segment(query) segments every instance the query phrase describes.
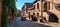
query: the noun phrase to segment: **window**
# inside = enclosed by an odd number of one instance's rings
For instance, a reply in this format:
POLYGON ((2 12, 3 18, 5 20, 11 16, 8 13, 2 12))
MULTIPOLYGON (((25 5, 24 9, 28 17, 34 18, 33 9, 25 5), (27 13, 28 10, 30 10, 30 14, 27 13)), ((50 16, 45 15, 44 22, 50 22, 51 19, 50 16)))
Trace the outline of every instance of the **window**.
POLYGON ((44 3, 44 11, 43 9, 44 13, 47 9, 47 3, 44 3))
POLYGON ((60 6, 56 6, 59 8, 60 8, 60 6))
POLYGON ((50 10, 50 2, 48 2, 47 5, 47 9, 50 10))
POLYGON ((32 14, 35 15, 35 13, 32 14))
POLYGON ((60 4, 56 4, 55 7, 55 8, 60 9, 60 4))
POLYGON ((37 13, 37 17, 39 17, 39 13, 37 13))
POLYGON ((31 16, 30 15, 30 11, 29 14, 29 20, 31 16))
POLYGON ((37 3, 37 9, 39 9, 39 3, 37 3))
POLYGON ((34 8, 35 10, 35 6, 34 4, 34 8))
POLYGON ((46 17, 43 17, 45 21, 46 21, 46 17))
POLYGON ((44 9, 47 9, 47 3, 44 3, 44 9))

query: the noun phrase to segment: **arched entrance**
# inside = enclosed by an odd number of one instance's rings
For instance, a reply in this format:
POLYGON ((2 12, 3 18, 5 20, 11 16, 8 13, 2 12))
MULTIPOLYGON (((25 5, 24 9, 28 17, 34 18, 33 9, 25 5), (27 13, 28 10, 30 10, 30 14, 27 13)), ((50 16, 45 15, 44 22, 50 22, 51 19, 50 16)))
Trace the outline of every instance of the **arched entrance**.
POLYGON ((58 23, 58 17, 56 15, 52 14, 49 16, 49 22, 54 22, 58 23))

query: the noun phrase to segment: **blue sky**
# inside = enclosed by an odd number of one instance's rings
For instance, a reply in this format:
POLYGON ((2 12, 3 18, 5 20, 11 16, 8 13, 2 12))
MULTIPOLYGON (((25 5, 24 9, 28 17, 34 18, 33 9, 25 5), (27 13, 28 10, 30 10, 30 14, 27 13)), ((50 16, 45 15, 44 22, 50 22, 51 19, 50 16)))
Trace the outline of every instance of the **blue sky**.
POLYGON ((19 10, 21 10, 23 5, 24 5, 25 2, 30 2, 28 3, 32 2, 31 3, 35 1, 33 0, 17 0, 16 4, 16 8, 19 10))

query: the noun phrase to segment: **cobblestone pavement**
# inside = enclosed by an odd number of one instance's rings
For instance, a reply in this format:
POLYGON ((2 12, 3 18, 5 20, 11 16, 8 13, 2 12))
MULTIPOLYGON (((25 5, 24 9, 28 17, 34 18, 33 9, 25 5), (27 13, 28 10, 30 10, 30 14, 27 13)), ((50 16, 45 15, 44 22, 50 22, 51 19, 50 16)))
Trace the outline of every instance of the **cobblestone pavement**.
POLYGON ((21 17, 16 17, 18 18, 15 18, 13 22, 9 24, 9 27, 51 27, 49 26, 36 23, 33 22, 35 21, 20 21, 21 19, 21 17))

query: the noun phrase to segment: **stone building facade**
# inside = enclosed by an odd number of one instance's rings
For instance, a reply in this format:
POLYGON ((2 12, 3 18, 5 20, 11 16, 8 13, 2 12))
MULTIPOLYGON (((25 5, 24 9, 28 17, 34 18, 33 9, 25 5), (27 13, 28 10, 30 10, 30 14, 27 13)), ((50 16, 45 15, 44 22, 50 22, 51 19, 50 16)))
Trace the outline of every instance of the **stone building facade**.
POLYGON ((33 13, 34 12, 36 17, 37 17, 39 23, 41 18, 45 23, 44 18, 45 18, 47 22, 49 20, 47 19, 49 15, 47 13, 45 9, 44 4, 44 3, 46 3, 41 0, 35 0, 33 5, 34 7, 33 13))
POLYGON ((35 8, 31 7, 29 8, 28 9, 28 17, 31 21, 32 20, 33 10, 35 8))
MULTIPOLYGON (((60 10, 60 0, 45 0, 50 3, 50 9, 46 11, 49 11, 51 13, 54 14, 56 17, 53 18, 59 22, 60 22, 60 11, 59 10, 60 10), (57 17, 57 18, 56 18, 57 17), (58 19, 58 20, 57 20, 58 19)), ((51 17, 49 16, 49 17, 51 17)), ((48 5, 48 4, 47 4, 48 5)))
POLYGON ((23 7, 22 6, 23 16, 26 17, 27 21, 29 19, 31 10, 28 9, 31 8, 33 5, 33 3, 25 3, 23 7), (30 12, 29 13, 29 11, 30 11, 30 12))
POLYGON ((34 6, 34 10, 33 10, 33 13, 35 13, 35 16, 39 19, 41 18, 43 20, 43 22, 57 22, 57 21, 60 22, 60 16, 59 16, 60 13, 59 11, 60 9, 59 6, 60 6, 60 0, 58 0, 58 1, 57 0, 35 0, 33 6, 34 6), (51 21, 52 19, 53 21, 51 21), (56 2, 57 1, 57 2, 56 2), (37 16, 38 16, 38 17, 37 16), (51 19, 50 19, 51 18, 51 19), (53 19, 54 19, 54 20, 53 19), (45 21, 46 20, 46 21, 45 21))
MULTIPOLYGON (((34 14, 38 20, 39 23, 41 18, 42 20, 42 21, 47 23, 48 22, 60 22, 60 0, 35 0, 33 3, 33 9, 31 10, 29 10, 26 12, 30 13, 31 11, 32 15, 34 14), (56 3, 56 1, 57 1, 57 2, 56 3), (28 12, 28 11, 29 11, 30 12, 28 12)), ((29 9, 31 9, 30 7, 29 9)), ((26 7, 25 6, 25 8, 26 8, 26 7)), ((24 12, 25 12, 25 11, 24 10, 24 12)), ((25 13, 25 15, 26 15, 26 14, 25 13)), ((27 14, 27 16, 28 16, 28 15, 27 14)))

